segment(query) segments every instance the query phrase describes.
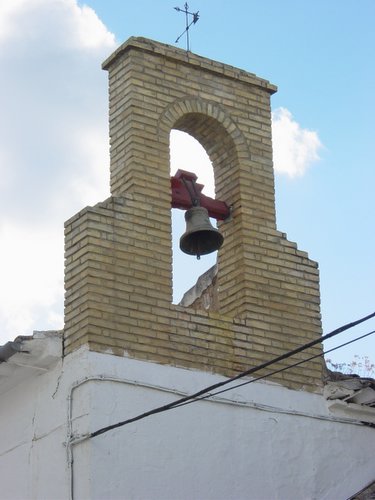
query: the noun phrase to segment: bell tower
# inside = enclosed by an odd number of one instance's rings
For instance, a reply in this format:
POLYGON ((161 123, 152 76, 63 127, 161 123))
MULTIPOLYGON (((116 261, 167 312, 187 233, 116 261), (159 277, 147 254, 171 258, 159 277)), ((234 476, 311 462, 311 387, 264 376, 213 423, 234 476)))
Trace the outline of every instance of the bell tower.
MULTIPOLYGON (((130 38, 103 63, 109 75, 111 165, 110 169, 111 197, 95 206, 86 208, 66 222, 65 321, 65 354, 85 345, 93 350, 229 375, 244 370, 319 337, 321 333, 318 265, 276 228, 272 150, 270 97, 276 90, 275 86, 251 73, 163 44, 142 38, 130 38), (171 210, 171 186, 169 170, 169 136, 172 128, 187 132, 198 140, 206 150, 213 164, 217 197, 232 207, 231 220, 218 223, 224 242, 218 253, 217 291, 220 309, 216 312, 198 311, 172 304, 171 210)), ((274 380, 289 387, 306 387, 313 391, 321 386, 321 363, 319 359, 275 376, 274 380)), ((320 353, 319 346, 311 351, 320 353)))

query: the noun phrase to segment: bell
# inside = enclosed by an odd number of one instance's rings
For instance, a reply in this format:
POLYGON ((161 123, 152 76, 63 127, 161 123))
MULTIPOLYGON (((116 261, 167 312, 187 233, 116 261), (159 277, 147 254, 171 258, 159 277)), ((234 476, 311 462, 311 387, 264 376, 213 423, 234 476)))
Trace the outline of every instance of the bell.
POLYGON ((218 230, 211 225, 207 209, 203 207, 197 206, 198 207, 193 207, 186 211, 185 215, 186 227, 186 232, 180 237, 180 249, 185 253, 191 255, 196 255, 198 259, 203 255, 208 254, 217 250, 221 247, 224 239, 218 230))

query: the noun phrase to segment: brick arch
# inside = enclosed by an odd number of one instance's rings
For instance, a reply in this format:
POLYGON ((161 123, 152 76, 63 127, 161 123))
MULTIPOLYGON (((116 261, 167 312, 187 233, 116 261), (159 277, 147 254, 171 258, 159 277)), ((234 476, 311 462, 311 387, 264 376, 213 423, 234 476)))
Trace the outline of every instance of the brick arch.
MULTIPOLYGON (((233 208, 230 223, 219 221, 218 226, 224 238, 224 244, 218 253, 218 261, 217 290, 224 289, 224 295, 228 295, 226 281, 236 281, 235 274, 241 271, 242 250, 238 246, 238 237, 242 233, 243 219, 243 213, 241 193, 241 168, 251 173, 251 165, 249 164, 250 154, 248 143, 244 135, 226 109, 215 102, 199 98, 177 99, 166 108, 159 121, 159 135, 165 143, 172 129, 176 129, 187 133, 199 141, 206 151, 212 163, 215 182, 215 188, 216 198, 225 202, 233 208), (230 256, 235 256, 237 268, 233 270, 233 260, 230 256)), ((219 294, 215 299, 220 305, 220 309, 225 310, 224 301, 219 294)))
POLYGON ((246 143, 244 136, 239 130, 230 115, 224 107, 212 101, 198 97, 187 97, 183 98, 177 99, 167 107, 161 116, 159 122, 159 128, 166 130, 173 128, 175 123, 180 120, 183 115, 193 113, 201 114, 213 119, 220 123, 234 139, 240 139, 238 143, 246 143))
POLYGON ((230 204, 235 204, 233 185, 231 189, 231 199, 227 200, 228 178, 233 176, 239 165, 238 158, 249 157, 249 150, 247 142, 243 134, 239 129, 225 108, 214 102, 200 98, 187 98, 176 100, 166 108, 159 122, 159 130, 169 134, 173 128, 187 133, 199 141, 206 151, 213 165, 216 191, 218 198, 226 199, 230 204))

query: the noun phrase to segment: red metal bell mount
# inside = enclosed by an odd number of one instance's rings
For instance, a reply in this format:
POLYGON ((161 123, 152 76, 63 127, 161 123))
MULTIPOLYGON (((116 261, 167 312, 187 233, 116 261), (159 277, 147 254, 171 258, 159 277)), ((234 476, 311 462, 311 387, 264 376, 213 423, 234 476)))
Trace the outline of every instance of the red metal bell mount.
POLYGON ((229 218, 230 214, 230 208, 226 203, 207 196, 202 193, 203 185, 196 182, 197 176, 193 173, 182 170, 178 170, 175 175, 171 177, 172 203, 171 201, 172 208, 175 208, 187 210, 196 205, 206 208, 210 217, 214 218, 217 220, 225 220, 229 218))

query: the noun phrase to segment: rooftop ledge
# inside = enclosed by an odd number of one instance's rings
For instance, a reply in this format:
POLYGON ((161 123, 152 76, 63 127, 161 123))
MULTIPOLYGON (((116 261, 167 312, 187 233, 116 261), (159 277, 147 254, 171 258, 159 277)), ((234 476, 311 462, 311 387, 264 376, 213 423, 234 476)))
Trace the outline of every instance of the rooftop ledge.
POLYGON ((258 77, 254 74, 232 66, 203 57, 192 53, 180 48, 141 37, 131 37, 106 59, 102 65, 103 70, 109 70, 110 66, 124 53, 131 49, 134 49, 162 56, 171 60, 175 60, 187 65, 198 67, 207 71, 219 74, 232 79, 239 80, 252 85, 259 87, 271 94, 277 92, 277 87, 266 80, 258 77))

